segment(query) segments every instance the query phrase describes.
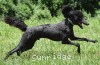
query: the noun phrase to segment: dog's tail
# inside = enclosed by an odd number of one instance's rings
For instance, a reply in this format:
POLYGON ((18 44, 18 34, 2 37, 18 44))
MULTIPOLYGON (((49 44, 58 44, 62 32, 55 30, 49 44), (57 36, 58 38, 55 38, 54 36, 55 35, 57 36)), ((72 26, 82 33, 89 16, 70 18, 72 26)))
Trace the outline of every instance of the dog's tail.
POLYGON ((24 31, 22 32, 26 31, 27 27, 27 25, 23 22, 21 18, 14 17, 6 16, 8 15, 4 16, 4 22, 10 25, 18 28, 22 31, 24 31))

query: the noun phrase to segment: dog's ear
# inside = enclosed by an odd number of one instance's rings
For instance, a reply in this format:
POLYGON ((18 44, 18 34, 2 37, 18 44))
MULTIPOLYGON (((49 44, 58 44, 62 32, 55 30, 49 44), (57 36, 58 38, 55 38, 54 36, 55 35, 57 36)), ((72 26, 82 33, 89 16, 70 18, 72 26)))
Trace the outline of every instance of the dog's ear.
POLYGON ((63 5, 62 8, 62 14, 63 14, 65 18, 69 17, 69 12, 73 10, 72 6, 68 5, 63 5))
POLYGON ((69 17, 74 17, 74 20, 77 20, 79 18, 75 15, 76 11, 75 10, 73 11, 71 11, 69 15, 71 16, 69 17))

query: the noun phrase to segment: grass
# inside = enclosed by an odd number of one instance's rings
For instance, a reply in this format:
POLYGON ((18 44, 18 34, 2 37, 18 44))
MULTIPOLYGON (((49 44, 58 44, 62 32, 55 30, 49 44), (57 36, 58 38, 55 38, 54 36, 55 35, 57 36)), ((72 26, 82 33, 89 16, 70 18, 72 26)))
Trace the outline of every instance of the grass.
MULTIPOLYGON (((79 41, 74 41, 80 43, 81 47, 81 54, 79 55, 76 50, 78 49, 74 46, 66 45, 62 45, 61 42, 58 42, 52 41, 48 39, 41 39, 36 42, 34 47, 32 49, 21 54, 21 56, 19 57, 15 54, 14 54, 7 59, 7 61, 3 61, 3 59, 7 53, 9 51, 15 47, 18 43, 23 33, 24 32, 22 32, 16 28, 12 27, 11 27, 3 22, 0 21, 0 65, 99 65, 100 61, 100 45, 99 41, 100 37, 100 16, 98 16, 94 18, 88 17, 88 20, 90 24, 89 26, 84 26, 84 29, 81 29, 77 26, 74 27, 75 35, 81 37, 86 37, 92 39, 97 39, 98 41, 99 42, 94 44, 94 43, 79 41)), ((25 23, 30 26, 34 26, 44 24, 51 23, 49 24, 53 23, 52 24, 62 21, 63 17, 61 16, 57 17, 56 19, 56 17, 49 19, 44 19, 40 20, 31 18, 31 19, 27 21, 26 19, 25 23)))

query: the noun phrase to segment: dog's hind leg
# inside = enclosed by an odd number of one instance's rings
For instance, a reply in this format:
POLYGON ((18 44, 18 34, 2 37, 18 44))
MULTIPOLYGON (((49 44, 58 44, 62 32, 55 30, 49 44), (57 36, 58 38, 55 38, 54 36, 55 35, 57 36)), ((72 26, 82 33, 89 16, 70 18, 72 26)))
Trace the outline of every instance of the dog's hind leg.
POLYGON ((5 58, 3 59, 5 60, 11 55, 18 50, 17 49, 17 48, 12 49, 14 50, 9 51, 5 58))
POLYGON ((30 49, 34 46, 34 43, 30 43, 28 44, 23 45, 19 46, 19 44, 17 47, 10 51, 8 53, 4 59, 5 60, 11 55, 15 52, 16 52, 19 57, 21 53, 30 49))
POLYGON ((36 40, 32 38, 30 39, 25 43, 24 42, 24 46, 23 44, 17 47, 19 47, 19 49, 17 52, 17 54, 19 57, 21 53, 30 49, 33 47, 36 40))
POLYGON ((19 44, 18 43, 17 47, 10 51, 8 53, 4 60, 5 60, 11 55, 15 52, 17 52, 18 57, 21 53, 30 49, 34 46, 35 41, 37 40, 36 37, 35 37, 31 35, 29 36, 28 34, 24 33, 19 44), (33 39, 33 37, 34 37, 34 38, 33 39))
POLYGON ((79 54, 80 52, 80 44, 72 42, 67 39, 64 39, 62 42, 62 44, 67 44, 76 46, 78 48, 77 51, 79 54))

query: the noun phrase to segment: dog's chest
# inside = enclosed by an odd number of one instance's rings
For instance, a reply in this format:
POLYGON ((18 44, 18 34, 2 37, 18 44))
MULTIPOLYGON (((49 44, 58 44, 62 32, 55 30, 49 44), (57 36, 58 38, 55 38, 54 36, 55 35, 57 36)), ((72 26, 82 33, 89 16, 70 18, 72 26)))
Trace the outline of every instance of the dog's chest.
POLYGON ((63 27, 60 29, 63 34, 69 34, 71 31, 70 27, 66 26, 67 27, 63 27))
POLYGON ((72 33, 73 29, 68 26, 64 28, 63 27, 61 31, 62 33, 60 34, 63 34, 63 37, 69 37, 72 33))

